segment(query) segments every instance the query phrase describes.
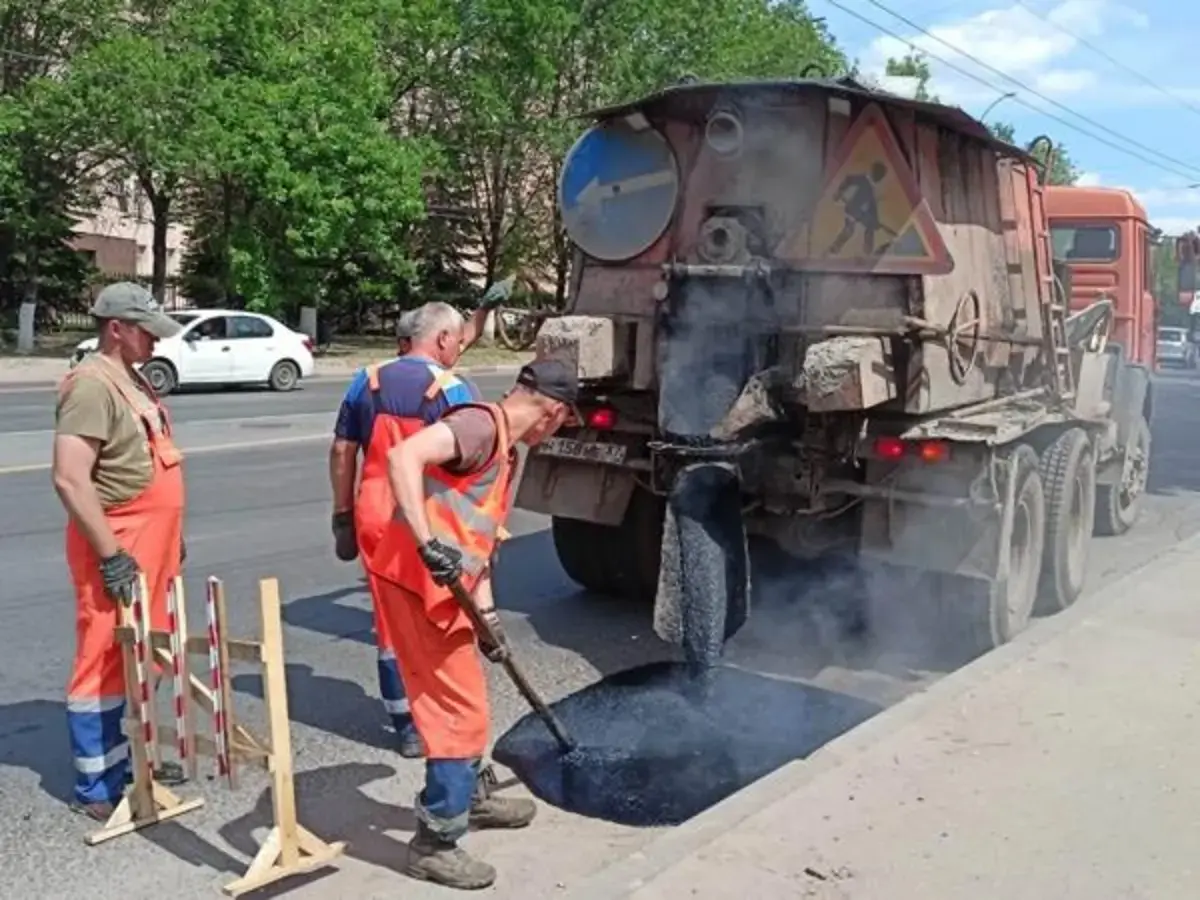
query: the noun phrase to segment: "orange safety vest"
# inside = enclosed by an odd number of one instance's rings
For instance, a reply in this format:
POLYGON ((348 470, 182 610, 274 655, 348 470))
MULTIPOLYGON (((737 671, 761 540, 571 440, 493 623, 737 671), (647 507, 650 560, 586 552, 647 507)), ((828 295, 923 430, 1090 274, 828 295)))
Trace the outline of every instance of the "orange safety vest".
MULTIPOLYGON (((424 474, 425 510, 434 537, 459 551, 463 559, 463 586, 472 591, 485 571, 497 544, 507 536, 503 526, 512 508, 511 485, 516 471, 517 455, 510 442, 506 416, 496 404, 463 404, 454 409, 481 408, 491 414, 497 426, 497 440, 491 459, 480 471, 466 475, 454 474, 441 467, 428 467, 424 474)), ((373 554, 364 561, 369 570, 378 577, 421 598, 431 619, 442 620, 448 626, 455 617, 457 606, 449 590, 434 583, 419 554, 415 538, 393 498, 391 521, 383 532, 373 554)), ((396 434, 384 455, 403 440, 403 436, 396 434)))

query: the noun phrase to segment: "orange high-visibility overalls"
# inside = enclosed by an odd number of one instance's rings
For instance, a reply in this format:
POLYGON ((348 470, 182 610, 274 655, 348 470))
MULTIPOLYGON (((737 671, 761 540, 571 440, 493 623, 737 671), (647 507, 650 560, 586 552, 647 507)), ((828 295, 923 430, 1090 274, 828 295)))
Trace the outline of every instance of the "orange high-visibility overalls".
MULTIPOLYGON (((73 668, 67 691, 67 718, 76 770, 75 795, 79 803, 116 803, 123 793, 129 766, 128 743, 121 726, 125 703, 123 660, 115 635, 120 610, 106 592, 100 570, 100 559, 71 519, 66 527, 66 556, 76 594, 76 647, 73 668)), ((182 521, 185 496, 181 454, 171 438, 170 418, 144 379, 145 394, 130 387, 115 373, 105 371, 103 367, 117 365, 104 359, 93 371, 107 382, 143 423, 154 472, 144 490, 131 500, 105 510, 105 516, 121 547, 135 559, 147 579, 149 612, 152 629, 166 629, 166 597, 169 581, 179 574, 182 521)), ((65 378, 60 391, 64 391, 75 376, 75 371, 65 378)))
MULTIPOLYGON (((385 420, 391 423, 387 428, 373 426, 363 448, 363 467, 354 507, 355 531, 360 554, 371 597, 378 652, 378 672, 383 703, 401 741, 412 728, 410 706, 403 690, 395 644, 388 632, 388 623, 380 611, 380 587, 377 579, 365 563, 373 554, 383 532, 391 521, 394 507, 387 469, 387 451, 398 438, 402 440, 430 423, 420 413, 424 407, 410 403, 414 414, 401 416, 386 411, 393 404, 385 404, 381 398, 380 368, 398 362, 394 360, 366 368, 367 386, 375 412, 375 423, 385 420), (381 440, 374 436, 382 431, 381 440)), ((414 367, 414 374, 428 372, 429 383, 423 394, 424 402, 433 402, 448 384, 460 382, 450 370, 434 374, 424 365, 414 367)))
MULTIPOLYGON (((382 533, 372 555, 365 560, 379 584, 382 615, 395 646, 415 725, 426 750, 427 770, 425 787, 417 799, 417 813, 430 829, 447 840, 455 840, 466 831, 471 798, 489 736, 487 690, 473 625, 447 588, 435 584, 420 557, 416 540, 389 490, 371 494, 383 502, 392 520, 382 533)), ((510 446, 506 418, 495 404, 471 404, 455 408, 477 407, 489 411, 497 425, 497 439, 491 460, 478 472, 460 476, 435 466, 425 471, 425 508, 434 537, 462 553, 464 586, 472 592, 486 573, 512 504, 510 487, 516 470, 516 451, 510 446)), ((377 427, 378 452, 384 456, 405 438, 398 425, 384 419, 377 427)))

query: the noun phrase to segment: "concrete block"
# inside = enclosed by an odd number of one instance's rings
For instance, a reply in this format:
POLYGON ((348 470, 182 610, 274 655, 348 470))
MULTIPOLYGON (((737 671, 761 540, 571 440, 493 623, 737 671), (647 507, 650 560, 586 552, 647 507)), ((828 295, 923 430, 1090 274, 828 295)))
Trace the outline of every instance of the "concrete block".
POLYGON ((828 411, 866 409, 895 398, 897 394, 897 381, 886 340, 872 337, 835 337, 814 343, 807 348, 803 366, 803 373, 799 385, 803 404, 811 411, 828 411))
POLYGON ((625 359, 619 344, 621 331, 611 319, 598 317, 569 315, 547 319, 540 328, 536 341, 535 350, 538 358, 556 359, 575 369, 580 380, 593 380, 615 377, 623 372, 625 359))

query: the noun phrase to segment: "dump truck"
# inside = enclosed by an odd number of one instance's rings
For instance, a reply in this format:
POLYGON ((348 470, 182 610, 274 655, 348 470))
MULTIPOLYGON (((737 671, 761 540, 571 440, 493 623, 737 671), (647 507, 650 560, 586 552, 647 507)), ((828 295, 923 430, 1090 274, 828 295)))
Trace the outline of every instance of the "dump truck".
MULTIPOLYGON (((667 526, 694 517, 705 533, 709 505, 733 510, 748 543, 763 542, 800 563, 831 553, 852 554, 860 563, 937 580, 944 624, 990 648, 1014 637, 1035 614, 1065 609, 1080 595, 1093 534, 1119 535, 1134 525, 1148 477, 1152 404, 1153 309, 1108 285, 1075 285, 1095 276, 1055 247, 1050 197, 1065 209, 1059 229, 1069 229, 1071 189, 1044 186, 1044 169, 1030 151, 998 140, 981 123, 957 108, 896 97, 846 78, 680 85, 598 112, 563 161, 558 193, 561 221, 574 250, 567 307, 541 325, 535 352, 574 365, 582 385, 581 420, 529 453, 516 498, 517 507, 550 515, 557 556, 567 574, 592 593, 664 603, 667 526), (680 497, 679 485, 707 468, 732 478, 733 493, 714 485, 710 504, 680 497)), ((1099 256, 1142 279, 1149 262, 1145 214, 1124 203, 1119 238, 1099 256)), ((712 561, 674 558, 675 578, 712 561)), ((1102 202, 1085 211, 1092 225, 1107 226, 1102 202)), ((726 573, 729 585, 744 577, 737 566, 726 573)), ((740 553, 736 535, 720 552, 740 553)))

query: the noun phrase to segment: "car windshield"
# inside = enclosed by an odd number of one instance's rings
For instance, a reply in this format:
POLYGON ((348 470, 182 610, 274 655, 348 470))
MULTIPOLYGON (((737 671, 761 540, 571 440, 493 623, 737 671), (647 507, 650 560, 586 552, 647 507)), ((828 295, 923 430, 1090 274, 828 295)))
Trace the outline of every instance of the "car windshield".
POLYGON ((1182 329, 1172 328, 1160 328, 1158 331, 1158 341, 1177 343, 1184 341, 1185 337, 1185 333, 1182 329))

